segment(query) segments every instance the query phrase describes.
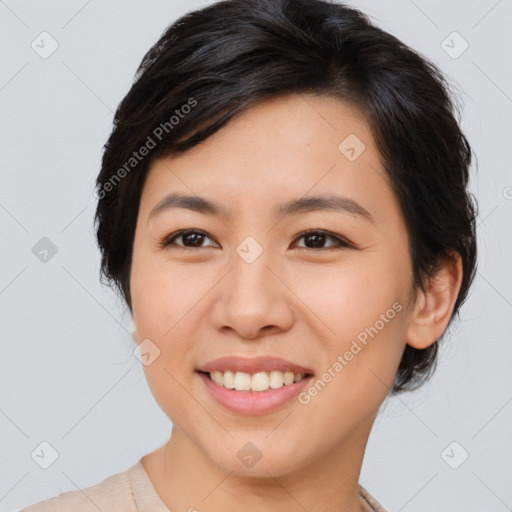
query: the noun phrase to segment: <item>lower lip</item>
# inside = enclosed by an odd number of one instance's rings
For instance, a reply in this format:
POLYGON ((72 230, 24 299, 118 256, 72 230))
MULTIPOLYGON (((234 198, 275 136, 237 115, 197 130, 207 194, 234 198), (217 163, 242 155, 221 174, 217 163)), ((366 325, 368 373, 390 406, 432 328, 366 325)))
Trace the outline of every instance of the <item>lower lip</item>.
POLYGON ((252 415, 268 413, 280 408, 299 394, 302 388, 311 380, 311 376, 305 377, 300 381, 290 385, 285 385, 280 388, 257 392, 249 391, 241 391, 231 390, 218 385, 211 380, 207 374, 202 373, 198 373, 199 377, 203 380, 208 390, 216 401, 226 408, 234 412, 248 415, 252 415))

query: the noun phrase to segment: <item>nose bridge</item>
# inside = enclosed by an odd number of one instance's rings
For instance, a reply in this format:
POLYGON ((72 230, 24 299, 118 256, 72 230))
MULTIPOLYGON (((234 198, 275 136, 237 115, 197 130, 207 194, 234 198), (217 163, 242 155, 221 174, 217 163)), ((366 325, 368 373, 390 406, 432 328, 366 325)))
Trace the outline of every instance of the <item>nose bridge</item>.
POLYGON ((262 329, 272 327, 282 329, 288 329, 294 319, 286 297, 286 290, 268 267, 272 268, 271 250, 266 250, 254 237, 248 236, 236 247, 230 262, 231 271, 227 274, 222 293, 222 298, 216 304, 214 316, 217 328, 224 328, 229 327, 243 337, 248 338, 255 338, 262 329))
POLYGON ((233 270, 231 273, 231 284, 233 292, 235 292, 238 300, 243 300, 248 299, 250 303, 256 305, 258 300, 269 301, 275 290, 271 280, 272 274, 266 266, 270 266, 270 251, 264 249, 263 245, 252 236, 247 236, 235 249, 235 253, 233 256, 233 270))

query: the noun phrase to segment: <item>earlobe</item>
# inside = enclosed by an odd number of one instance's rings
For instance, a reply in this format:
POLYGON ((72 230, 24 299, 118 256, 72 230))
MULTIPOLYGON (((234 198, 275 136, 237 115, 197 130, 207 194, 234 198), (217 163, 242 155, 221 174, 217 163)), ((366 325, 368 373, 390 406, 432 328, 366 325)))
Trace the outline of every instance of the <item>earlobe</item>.
POLYGON ((456 251, 451 251, 441 259, 438 270, 433 278, 428 281, 425 286, 425 291, 419 291, 406 338, 407 344, 418 349, 425 349, 439 339, 445 330, 450 320, 461 285, 463 270, 460 256, 456 251))
POLYGON ((139 343, 137 328, 134 320, 132 318, 132 337, 135 343, 138 345, 139 343))

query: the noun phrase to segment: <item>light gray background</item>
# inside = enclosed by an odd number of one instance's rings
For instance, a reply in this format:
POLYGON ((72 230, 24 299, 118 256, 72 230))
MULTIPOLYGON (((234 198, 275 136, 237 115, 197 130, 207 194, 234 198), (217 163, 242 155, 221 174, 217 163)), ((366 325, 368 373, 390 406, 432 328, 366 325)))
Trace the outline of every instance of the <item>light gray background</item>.
MULTIPOLYGON (((26 1, 0 0, 1 27, 0 108, 2 150, 0 154, 0 223, 1 229, 0 304, 2 332, 0 366, 0 511, 13 511, 64 491, 87 487, 126 468, 167 440, 171 425, 150 394, 139 361, 132 355, 131 320, 112 291, 98 283, 99 255, 93 236, 93 181, 99 169, 102 147, 111 129, 112 112, 129 88, 137 65, 168 24, 187 11, 205 4, 199 1, 26 1), (43 30, 49 32, 60 46, 48 59, 41 58, 30 46, 43 30), (30 455, 45 440, 58 451, 58 459, 47 469, 42 469, 30 455), (31 249, 44 236, 56 245, 58 252, 45 263, 36 258, 31 249)), ((458 88, 463 102, 463 128, 479 158, 478 174, 472 186, 480 202, 479 239, 479 268, 473 292, 444 347, 436 376, 420 391, 387 401, 370 437, 360 481, 389 511, 512 511, 512 394, 510 324, 512 309, 512 285, 510 223, 512 215, 511 130, 512 100, 512 1, 365 0, 349 2, 369 14, 376 23, 433 60, 458 88), (470 45, 457 59, 447 54, 460 52, 463 42, 451 33, 456 30, 470 45), (470 456, 457 470, 450 467, 460 461, 464 449, 470 456), (455 450, 443 451, 455 440, 455 450)))

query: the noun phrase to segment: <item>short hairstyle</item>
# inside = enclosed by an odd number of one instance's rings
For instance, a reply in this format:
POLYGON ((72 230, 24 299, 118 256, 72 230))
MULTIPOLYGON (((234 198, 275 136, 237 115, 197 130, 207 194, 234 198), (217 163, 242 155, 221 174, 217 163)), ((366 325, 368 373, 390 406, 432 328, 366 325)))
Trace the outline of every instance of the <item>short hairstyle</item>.
MULTIPOLYGON (((409 236, 414 289, 425 290, 426 281, 434 275, 442 258, 454 250, 461 256, 463 271, 462 282, 450 323, 466 298, 476 270, 476 199, 467 189, 473 150, 459 127, 460 111, 448 83, 436 66, 392 35, 374 25, 365 14, 344 4, 317 0, 223 0, 200 10, 189 12, 170 25, 142 59, 131 88, 117 108, 111 133, 104 147, 101 169, 96 181, 97 208, 95 217, 97 241, 102 254, 100 280, 116 287, 132 311, 129 283, 134 235, 142 188, 150 165, 156 159, 184 152, 205 140, 237 115, 264 100, 284 94, 311 94, 339 99, 358 108, 369 124, 390 183, 400 202, 409 236)), ((417 349, 406 344, 392 390, 396 393, 416 389, 429 378, 437 362, 438 345, 442 336, 426 349, 417 349)))

